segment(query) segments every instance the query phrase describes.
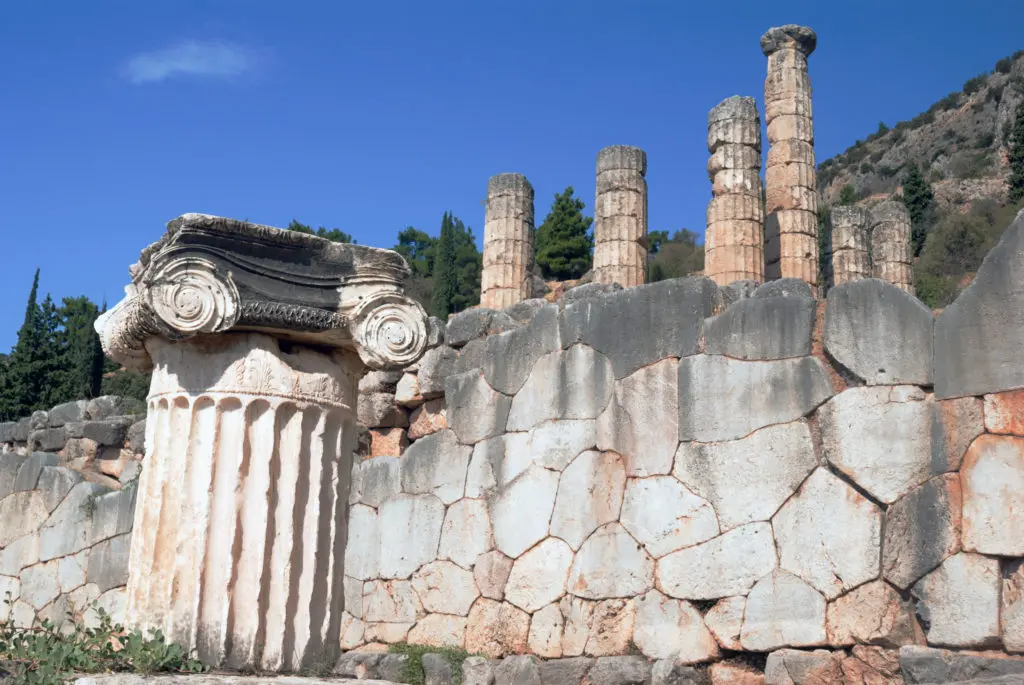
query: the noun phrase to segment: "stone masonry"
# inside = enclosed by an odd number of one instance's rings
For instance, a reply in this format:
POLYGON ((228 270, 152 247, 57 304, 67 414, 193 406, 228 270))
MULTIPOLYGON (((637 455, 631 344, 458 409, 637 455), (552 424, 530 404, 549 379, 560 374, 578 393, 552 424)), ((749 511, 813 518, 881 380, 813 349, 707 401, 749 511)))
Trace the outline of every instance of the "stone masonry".
POLYGON ((647 186, 645 178, 647 163, 646 153, 639 148, 628 146, 609 146, 598 152, 594 229, 593 282, 609 284, 616 283, 624 287, 633 287, 646 282, 647 260, 647 186))
POLYGON ((734 96, 723 101, 709 112, 707 145, 711 154, 708 164, 709 177, 712 183, 712 198, 707 209, 707 228, 705 238, 705 275, 722 286, 739 280, 764 281, 763 217, 761 169, 761 124, 754 98, 734 96))
POLYGON ((838 206, 831 209, 832 235, 832 285, 836 286, 848 282, 871 277, 871 269, 869 249, 869 215, 865 209, 854 206, 838 206))
POLYGON ((483 307, 500 309, 511 306, 532 296, 534 253, 533 241, 534 225, 534 191, 526 177, 520 174, 505 173, 494 176, 489 180, 485 219, 481 282, 481 303, 483 307))
POLYGON ((807 59, 816 47, 816 34, 810 28, 794 25, 771 28, 761 38, 761 49, 768 59, 768 70, 765 85, 765 115, 769 147, 766 172, 765 277, 769 280, 780 278, 799 278, 814 287, 818 282, 817 204, 811 93, 807 59))
POLYGON ((878 204, 871 209, 871 243, 874 277, 887 281, 910 293, 914 293, 911 247, 911 219, 906 206, 901 201, 889 200, 878 204))

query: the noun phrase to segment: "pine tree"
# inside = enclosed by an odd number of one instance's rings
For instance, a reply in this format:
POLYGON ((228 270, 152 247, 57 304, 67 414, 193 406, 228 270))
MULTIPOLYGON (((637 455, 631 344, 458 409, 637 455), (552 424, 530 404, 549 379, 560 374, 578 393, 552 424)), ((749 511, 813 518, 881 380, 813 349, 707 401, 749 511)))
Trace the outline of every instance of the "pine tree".
POLYGON ((64 298, 59 313, 62 330, 59 335, 60 353, 64 360, 64 367, 60 384, 60 398, 58 402, 96 397, 100 391, 104 358, 99 338, 94 329, 94 323, 100 312, 98 307, 86 297, 64 298))
POLYGON ((1009 143, 1009 152, 1010 174, 1008 180, 1009 189, 1008 198, 1012 204, 1024 202, 1024 101, 1017 108, 1014 122, 1008 139, 1009 143))
POLYGON ((443 216, 434 265, 434 280, 431 301, 432 314, 444 320, 454 311, 453 304, 457 291, 456 258, 457 245, 451 213, 447 211, 443 216))
POLYGON ((924 178, 917 164, 910 162, 902 185, 903 189, 902 199, 910 214, 912 227, 911 234, 911 244, 914 257, 920 255, 925 242, 932 213, 933 193, 930 185, 924 178))
POLYGON ((588 231, 594 219, 583 216, 584 202, 574 196, 574 189, 570 185, 560 194, 556 194, 550 210, 543 222, 537 230, 535 244, 536 262, 540 267, 545 278, 561 280, 579 279, 591 268, 593 241, 588 231))
POLYGON ((474 235, 471 228, 465 226, 460 219, 453 217, 453 235, 455 246, 455 255, 454 268, 456 288, 451 303, 451 312, 455 313, 480 303, 480 295, 482 264, 482 256, 477 247, 474 235))
POLYGON ((42 313, 37 301, 39 278, 39 268, 35 273, 27 304, 23 323, 18 332, 17 341, 8 359, 7 368, 0 409, 6 420, 13 420, 25 416, 38 407, 45 374, 40 355, 44 347, 42 313))
POLYGON ((337 228, 327 229, 321 226, 315 230, 309 225, 303 224, 294 219, 287 225, 287 230, 313 235, 327 239, 333 242, 355 244, 356 242, 351 235, 337 228))

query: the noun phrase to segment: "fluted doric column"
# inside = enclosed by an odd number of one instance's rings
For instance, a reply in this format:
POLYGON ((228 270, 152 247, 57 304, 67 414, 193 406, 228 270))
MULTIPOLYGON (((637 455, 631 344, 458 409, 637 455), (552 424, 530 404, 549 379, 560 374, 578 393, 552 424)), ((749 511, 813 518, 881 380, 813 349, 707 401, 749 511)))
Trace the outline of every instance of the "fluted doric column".
POLYGON ((816 47, 816 34, 810 28, 794 25, 771 28, 760 39, 762 50, 768 59, 768 70, 765 85, 765 113, 769 146, 765 182, 765 275, 767 279, 786 278, 800 278, 814 287, 818 281, 817 204, 811 90, 807 59, 816 47))
POLYGON ((534 191, 526 177, 520 174, 506 173, 489 178, 485 218, 481 282, 481 305, 486 308, 503 309, 532 297, 534 254, 533 238, 534 226, 534 191))
POLYGON ((838 206, 831 209, 832 239, 832 271, 833 285, 840 285, 844 283, 871 277, 868 231, 868 216, 864 209, 854 206, 838 206))
POLYGON ((871 209, 871 251, 874 277, 887 281, 911 294, 915 292, 912 273, 911 238, 911 217, 903 202, 888 200, 877 205, 871 209))
POLYGON ((167 235, 143 252, 124 300, 96 321, 106 353, 129 367, 153 370, 147 421, 147 452, 140 481, 129 568, 127 620, 131 627, 161 629, 170 640, 196 650, 203 662, 216 667, 289 672, 337 658, 344 597, 342 586, 349 476, 356 439, 357 382, 362 369, 401 366, 417 361, 429 342, 428 320, 421 307, 401 294, 401 282, 409 270, 400 256, 388 251, 333 243, 316 237, 205 215, 186 215, 169 223, 167 235))
POLYGON ((705 238, 705 275, 721 286, 740 280, 764 281, 762 184, 760 176, 761 160, 761 124, 754 98, 735 96, 725 100, 709 112, 707 145, 711 154, 708 164, 709 177, 712 183, 712 197, 707 209, 707 228, 705 238))
POLYGON ((617 283, 624 287, 632 287, 646 283, 647 263, 647 186, 645 178, 647 167, 646 152, 633 146, 610 146, 599 151, 597 159, 596 193, 594 231, 593 283, 617 283))

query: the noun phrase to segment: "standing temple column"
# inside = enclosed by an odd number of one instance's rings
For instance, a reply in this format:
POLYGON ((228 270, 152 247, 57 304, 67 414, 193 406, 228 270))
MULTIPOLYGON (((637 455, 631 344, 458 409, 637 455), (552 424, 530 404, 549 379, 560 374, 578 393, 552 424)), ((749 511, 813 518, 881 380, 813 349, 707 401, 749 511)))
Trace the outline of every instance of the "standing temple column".
POLYGON ((393 251, 333 243, 313 236, 193 213, 171 221, 164 238, 144 250, 123 300, 95 323, 107 354, 128 367, 153 370, 146 427, 146 456, 140 482, 130 557, 126 615, 128 626, 145 630, 156 628, 215 668, 291 671, 337 659, 344 598, 342 585, 352 453, 357 439, 357 381, 365 365, 379 368, 416 362, 428 342, 427 318, 421 307, 401 294, 408 267, 393 251))
POLYGON ((764 281, 762 185, 760 176, 761 160, 761 125, 754 98, 734 96, 725 100, 710 111, 708 117, 708 149, 711 154, 708 164, 708 171, 712 186, 712 198, 707 209, 707 228, 705 238, 705 275, 721 286, 740 280, 764 281))
POLYGON ((765 114, 769 147, 766 172, 765 273, 767 279, 800 278, 815 288, 818 281, 817 203, 811 95, 807 58, 816 48, 816 34, 810 28, 793 25, 770 28, 761 38, 762 51, 768 58, 768 71, 765 83, 765 114))
POLYGON ((871 209, 871 249, 874 277, 887 281, 909 293, 914 294, 910 240, 911 236, 911 220, 908 210, 902 202, 890 200, 877 205, 871 209))
POLYGON ((532 297, 534 211, 534 191, 526 177, 520 174, 506 173, 489 178, 485 219, 481 282, 481 305, 486 308, 503 309, 532 297))
POLYGON ((647 185, 645 179, 647 164, 645 151, 629 146, 609 146, 598 152, 597 167, 594 233, 593 283, 617 283, 625 288, 646 283, 647 261, 647 185))
POLYGON ((831 211, 832 235, 832 269, 833 285, 837 286, 847 282, 859 280, 871 277, 868 232, 868 216, 864 209, 854 206, 836 206, 831 211))

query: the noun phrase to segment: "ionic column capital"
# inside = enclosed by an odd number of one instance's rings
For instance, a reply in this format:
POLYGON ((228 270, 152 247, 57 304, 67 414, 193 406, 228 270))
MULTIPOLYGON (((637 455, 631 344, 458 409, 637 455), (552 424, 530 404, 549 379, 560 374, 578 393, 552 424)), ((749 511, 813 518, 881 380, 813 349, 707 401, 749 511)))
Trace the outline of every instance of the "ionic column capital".
POLYGON ((763 34, 760 40, 760 44, 764 55, 769 56, 783 49, 792 49, 796 50, 806 57, 813 53, 816 47, 817 39, 815 31, 808 27, 792 24, 771 28, 763 34))

